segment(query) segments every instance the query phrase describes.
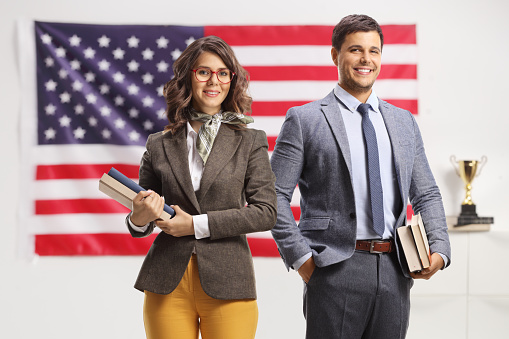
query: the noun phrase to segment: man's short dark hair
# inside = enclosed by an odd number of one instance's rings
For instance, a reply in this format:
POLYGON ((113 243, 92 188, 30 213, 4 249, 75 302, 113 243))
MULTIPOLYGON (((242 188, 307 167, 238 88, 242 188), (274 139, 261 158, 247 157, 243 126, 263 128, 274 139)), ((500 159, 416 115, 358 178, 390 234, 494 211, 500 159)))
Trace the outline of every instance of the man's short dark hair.
POLYGON ((382 31, 380 26, 377 21, 366 15, 362 15, 354 14, 345 17, 336 25, 333 31, 332 38, 332 46, 339 52, 344 41, 347 35, 358 32, 364 32, 375 31, 379 34, 381 42, 381 47, 383 47, 384 40, 382 31))

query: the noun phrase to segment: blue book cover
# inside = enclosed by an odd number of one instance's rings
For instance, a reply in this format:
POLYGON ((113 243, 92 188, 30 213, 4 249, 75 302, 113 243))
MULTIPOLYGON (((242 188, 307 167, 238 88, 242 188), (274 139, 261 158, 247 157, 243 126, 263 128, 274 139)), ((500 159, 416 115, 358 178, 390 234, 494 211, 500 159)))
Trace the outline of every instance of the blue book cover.
MULTIPOLYGON (((108 175, 109 175, 116 180, 135 192, 138 193, 141 191, 145 191, 147 190, 140 186, 136 183, 114 168, 113 167, 109 170, 108 175)), ((175 215, 175 211, 171 207, 166 204, 164 206, 164 211, 171 215, 172 217, 175 215)))

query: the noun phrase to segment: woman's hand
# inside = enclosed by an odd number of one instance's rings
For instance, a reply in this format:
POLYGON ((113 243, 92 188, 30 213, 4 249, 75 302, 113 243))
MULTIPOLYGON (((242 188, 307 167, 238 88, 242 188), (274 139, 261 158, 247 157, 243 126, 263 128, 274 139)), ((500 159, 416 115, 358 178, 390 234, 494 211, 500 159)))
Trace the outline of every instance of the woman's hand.
POLYGON ((153 191, 149 190, 139 192, 133 200, 133 205, 131 217, 131 221, 134 225, 142 227, 148 223, 155 220, 159 218, 163 210, 164 204, 164 198, 159 196, 158 194, 153 191))
POLYGON ((158 220, 154 223, 164 232, 168 234, 173 236, 178 237, 186 236, 195 234, 194 229, 193 219, 191 215, 183 211, 180 207, 176 205, 171 206, 175 211, 175 216, 169 220, 158 220))

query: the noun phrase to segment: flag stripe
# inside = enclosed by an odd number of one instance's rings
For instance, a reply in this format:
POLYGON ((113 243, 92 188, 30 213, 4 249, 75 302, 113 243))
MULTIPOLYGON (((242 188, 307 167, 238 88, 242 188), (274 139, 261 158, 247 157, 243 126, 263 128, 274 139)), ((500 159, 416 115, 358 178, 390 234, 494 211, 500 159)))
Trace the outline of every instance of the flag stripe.
MULTIPOLYGON (((248 66, 244 68, 249 72, 252 81, 273 81, 276 79, 279 81, 317 81, 315 80, 337 81, 338 77, 338 72, 336 67, 332 66, 248 66)), ((398 65, 384 64, 377 79, 417 79, 417 65, 398 65)))
POLYGON ((61 199, 57 200, 35 200, 35 214, 38 215, 82 213, 124 213, 126 216, 129 211, 127 208, 112 199, 61 199))
POLYGON ((36 180, 72 179, 79 179, 100 178, 103 174, 108 172, 113 167, 114 167, 125 175, 131 178, 138 178, 139 165, 132 165, 120 164, 78 164, 42 165, 37 166, 36 176, 36 180))
MULTIPOLYGON (((326 45, 331 46, 331 39, 334 26, 308 25, 310 26, 210 26, 206 26, 204 30, 204 35, 215 35, 220 37, 232 46, 281 45, 326 45)), ((416 38, 415 25, 382 25, 381 27, 384 34, 384 44, 416 44, 416 38)))
MULTIPOLYGON (((42 256, 63 256, 84 255, 88 256, 105 255, 145 255, 148 251, 152 243, 157 235, 153 234, 144 238, 132 238, 130 234, 120 234, 103 233, 99 234, 48 234, 35 236, 35 253, 42 256)), ((253 256, 272 257, 278 257, 279 255, 276 244, 273 239, 267 238, 247 238, 253 256)))

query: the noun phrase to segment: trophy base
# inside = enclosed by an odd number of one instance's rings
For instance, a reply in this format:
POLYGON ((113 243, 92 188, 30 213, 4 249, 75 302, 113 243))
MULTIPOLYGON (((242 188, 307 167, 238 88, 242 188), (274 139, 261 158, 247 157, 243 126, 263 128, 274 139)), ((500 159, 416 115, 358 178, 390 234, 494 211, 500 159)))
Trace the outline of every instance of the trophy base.
POLYGON ((457 225, 456 223, 455 227, 460 227, 465 225, 476 224, 494 224, 494 217, 478 217, 476 211, 476 204, 470 205, 461 205, 461 212, 458 218, 457 225))

